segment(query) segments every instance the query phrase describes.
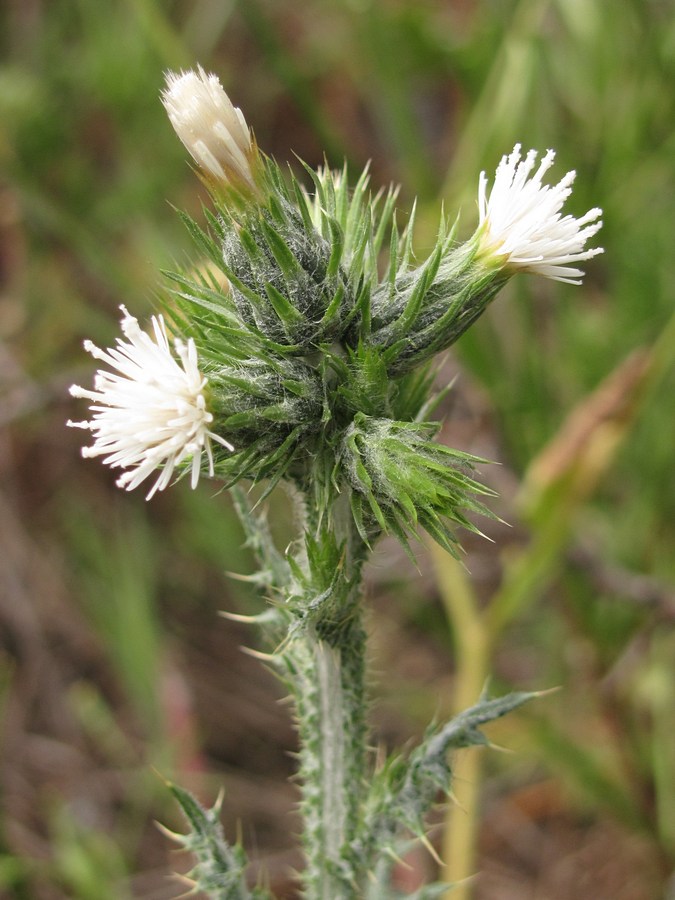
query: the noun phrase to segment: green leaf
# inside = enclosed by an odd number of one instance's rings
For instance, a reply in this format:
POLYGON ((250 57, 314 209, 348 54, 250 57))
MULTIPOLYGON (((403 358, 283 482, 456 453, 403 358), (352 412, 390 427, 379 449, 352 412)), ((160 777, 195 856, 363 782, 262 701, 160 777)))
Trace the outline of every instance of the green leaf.
POLYGON ((443 247, 440 239, 433 252, 417 277, 401 314, 390 328, 391 340, 395 340, 409 333, 412 325, 418 317, 425 299, 438 271, 442 258, 443 247))
POLYGON ((288 562, 277 549, 269 529, 266 516, 254 512, 246 491, 238 485, 231 488, 232 499, 246 536, 246 545, 254 552, 262 571, 266 574, 265 583, 270 588, 280 589, 288 586, 291 581, 291 574, 288 562))
POLYGON ((222 254, 218 246, 209 234, 199 227, 195 221, 190 216, 178 209, 178 215, 185 226, 194 242, 204 255, 219 267, 222 267, 222 254))
POLYGON ((196 864, 189 874, 195 885, 195 891, 203 891, 213 900, 251 900, 256 896, 266 896, 258 891, 252 893, 246 885, 245 874, 247 862, 242 846, 231 846, 225 839, 219 819, 220 801, 211 809, 204 809, 191 794, 175 784, 169 783, 168 788, 179 804, 186 818, 190 830, 187 834, 174 836, 196 859, 196 864))
POLYGON ((452 776, 450 753, 465 748, 489 743, 481 728, 537 697, 537 693, 515 692, 500 698, 483 699, 441 727, 431 727, 420 745, 405 759, 399 756, 392 757, 372 780, 362 832, 364 842, 373 855, 381 854, 387 847, 393 851, 397 841, 404 832, 420 835, 424 834, 424 818, 436 800, 439 791, 449 792, 452 776))

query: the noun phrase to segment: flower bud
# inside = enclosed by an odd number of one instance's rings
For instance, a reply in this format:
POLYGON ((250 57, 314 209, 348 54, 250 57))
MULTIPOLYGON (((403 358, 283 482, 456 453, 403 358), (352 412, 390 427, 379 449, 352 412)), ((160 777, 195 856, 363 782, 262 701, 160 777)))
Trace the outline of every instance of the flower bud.
POLYGON ((306 430, 315 430, 321 420, 323 395, 320 381, 314 369, 298 360, 278 358, 273 361, 249 360, 236 364, 232 361, 209 372, 209 379, 216 418, 223 431, 240 445, 256 439, 270 437, 276 445, 280 442, 280 434, 299 426, 306 430))
POLYGON ((387 285, 378 288, 372 298, 372 321, 370 341, 387 353, 389 374, 398 376, 410 371, 452 345, 483 312, 510 277, 498 268, 483 265, 476 262, 476 240, 447 249, 440 240, 427 262, 417 269, 398 278, 393 286, 387 285))
POLYGON ((228 435, 238 449, 222 461, 216 472, 230 485, 246 477, 255 481, 269 476, 272 486, 286 472, 298 455, 298 448, 320 428, 323 417, 323 392, 320 378, 314 369, 297 359, 261 358, 236 362, 232 360, 209 370, 209 382, 215 422, 219 430, 228 435))
POLYGON ((341 445, 339 457, 342 471, 352 489, 352 512, 364 539, 369 540, 381 531, 393 533, 406 545, 408 536, 419 524, 442 546, 455 556, 457 539, 449 523, 454 523, 475 532, 477 528, 467 517, 467 511, 492 516, 488 509, 475 499, 475 495, 494 493, 471 477, 474 465, 486 461, 446 447, 431 440, 438 429, 435 423, 414 423, 372 418, 359 413, 346 431, 341 445))
POLYGON ((331 244, 315 230, 307 228, 300 215, 286 197, 278 194, 270 207, 254 205, 238 212, 236 221, 224 218, 221 225, 223 231, 222 246, 224 269, 230 282, 231 295, 244 322, 262 333, 266 338, 302 353, 313 351, 319 343, 333 341, 340 333, 344 319, 353 305, 351 286, 342 268, 334 262, 331 244))
POLYGON ((206 174, 219 181, 243 182, 252 188, 254 181, 251 165, 256 153, 250 132, 241 110, 232 104, 216 76, 205 72, 201 66, 195 71, 166 74, 166 88, 160 95, 175 131, 193 158, 206 174))

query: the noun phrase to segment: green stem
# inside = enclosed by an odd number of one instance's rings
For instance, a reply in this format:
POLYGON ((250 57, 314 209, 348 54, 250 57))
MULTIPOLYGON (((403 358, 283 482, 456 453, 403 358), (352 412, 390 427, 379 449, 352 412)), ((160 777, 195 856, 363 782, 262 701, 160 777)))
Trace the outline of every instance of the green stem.
POLYGON ((314 646, 320 707, 321 739, 320 745, 323 786, 322 826, 325 837, 325 850, 327 859, 337 860, 346 835, 347 808, 344 780, 346 752, 344 726, 344 707, 342 685, 342 663, 340 651, 319 640, 314 646))
POLYGON ((313 603, 321 602, 321 612, 313 622, 308 612, 302 627, 290 640, 284 652, 295 700, 300 740, 300 775, 302 783, 302 809, 305 821, 304 840, 306 867, 303 873, 304 896, 313 900, 349 900, 358 895, 366 876, 353 849, 359 825, 366 781, 365 773, 366 759, 365 637, 360 606, 360 573, 367 550, 356 533, 348 506, 338 497, 335 501, 329 523, 312 521, 311 504, 304 507, 310 513, 305 524, 319 549, 312 554, 299 553, 296 559, 305 573, 305 609, 313 609, 313 603), (331 563, 331 552, 337 548, 338 563, 331 563), (314 595, 306 589, 312 585, 314 595))
POLYGON ((363 642, 354 634, 348 646, 338 647, 313 636, 302 641, 302 647, 295 647, 294 658, 303 657, 306 664, 296 683, 296 698, 301 745, 300 755, 303 786, 302 806, 305 819, 305 851, 307 864, 303 877, 305 888, 304 896, 313 900, 347 900, 356 896, 354 885, 363 880, 351 851, 359 818, 364 783, 365 733, 362 666, 363 642))
POLYGON ((337 646, 312 634, 294 641, 288 652, 295 666, 294 687, 300 737, 300 774, 302 781, 302 809, 305 820, 304 836, 306 868, 303 874, 304 896, 313 900, 347 900, 356 896, 354 885, 363 879, 351 851, 358 825, 364 785, 365 739, 363 666, 364 638, 352 625, 348 639, 337 646))

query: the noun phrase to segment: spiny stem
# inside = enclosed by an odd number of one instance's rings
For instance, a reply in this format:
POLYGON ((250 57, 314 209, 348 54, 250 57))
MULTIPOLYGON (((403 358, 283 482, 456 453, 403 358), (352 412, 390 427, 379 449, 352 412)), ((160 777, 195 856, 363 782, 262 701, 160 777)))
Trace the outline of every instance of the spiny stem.
MULTIPOLYGON (((354 681, 348 660, 349 650, 345 651, 318 640, 314 645, 315 674, 318 698, 318 741, 308 740, 305 752, 318 754, 320 806, 316 812, 320 821, 319 842, 313 847, 307 847, 307 853, 317 855, 319 882, 318 889, 307 880, 307 896, 317 900, 345 900, 355 895, 355 884, 362 878, 350 853, 362 799, 364 730, 363 725, 363 703, 357 699, 363 692, 363 684, 354 681)), ((309 876, 314 880, 309 859, 309 876)))
MULTIPOLYGON (((303 874, 304 896, 313 900, 348 900, 358 895, 365 875, 353 850, 360 819, 365 787, 366 742, 364 669, 365 635, 361 622, 360 575, 365 549, 349 518, 343 514, 341 497, 336 497, 332 506, 333 515, 324 517, 314 533, 316 543, 340 547, 339 579, 334 571, 313 572, 311 578, 332 586, 322 595, 322 604, 328 613, 295 635, 285 650, 291 684, 295 697, 300 739, 300 772, 303 793, 302 808, 305 819, 304 843, 307 865, 303 874)), ((309 568, 309 561, 301 560, 309 568)))
POLYGON ((342 644, 330 643, 314 634, 307 634, 293 641, 287 652, 291 662, 301 747, 302 808, 305 819, 304 843, 307 863, 303 878, 306 897, 312 900, 344 900, 356 896, 355 885, 362 877, 351 850, 358 825, 364 786, 365 732, 363 668, 364 634, 352 621, 342 644))
POLYGON ((315 646, 316 672, 319 689, 321 736, 321 770, 323 778, 323 802, 322 814, 326 856, 333 860, 337 859, 345 838, 346 824, 346 800, 343 781, 346 755, 344 724, 344 708, 342 688, 341 656, 339 651, 323 641, 318 641, 315 646))

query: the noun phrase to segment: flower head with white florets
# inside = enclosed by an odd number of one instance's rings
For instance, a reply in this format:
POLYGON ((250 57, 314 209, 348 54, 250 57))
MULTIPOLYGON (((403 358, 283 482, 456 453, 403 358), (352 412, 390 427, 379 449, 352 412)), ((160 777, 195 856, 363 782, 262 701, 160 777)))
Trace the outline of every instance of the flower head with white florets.
POLYGON ((121 326, 125 340, 118 338, 116 347, 102 350, 87 340, 84 347, 93 357, 106 363, 113 371, 98 370, 92 391, 75 385, 69 390, 73 396, 93 400, 91 420, 79 422, 68 421, 68 425, 91 431, 95 437, 94 444, 81 450, 84 457, 105 456, 103 463, 126 470, 117 481, 118 486, 133 490, 157 469, 162 469, 146 499, 168 486, 175 469, 191 459, 191 486, 197 487, 203 454, 207 457, 209 474, 214 475, 212 439, 232 451, 232 445, 208 429, 214 416, 208 411, 205 392, 208 381, 199 371, 195 341, 175 340, 173 354, 162 316, 152 318, 153 335, 142 332, 137 320, 122 307, 124 315, 121 326))
POLYGON ((215 74, 207 74, 201 66, 195 70, 178 73, 170 72, 166 73, 166 88, 162 93, 161 98, 173 127, 181 141, 204 172, 217 181, 240 181, 251 187, 255 186, 252 165, 257 153, 251 134, 241 110, 233 105, 215 74))
POLYGON ((556 186, 542 184, 543 177, 554 162, 554 150, 548 150, 534 173, 538 151, 532 150, 521 160, 521 145, 517 144, 511 154, 503 157, 496 171, 494 183, 488 196, 488 181, 485 173, 481 172, 478 201, 480 220, 478 232, 480 244, 479 255, 497 260, 502 267, 539 274, 554 280, 579 284, 584 272, 571 264, 591 258, 603 252, 602 248, 584 249, 586 243, 602 226, 600 209, 594 208, 578 219, 571 215, 561 216, 562 206, 571 193, 576 172, 569 171, 556 186))

